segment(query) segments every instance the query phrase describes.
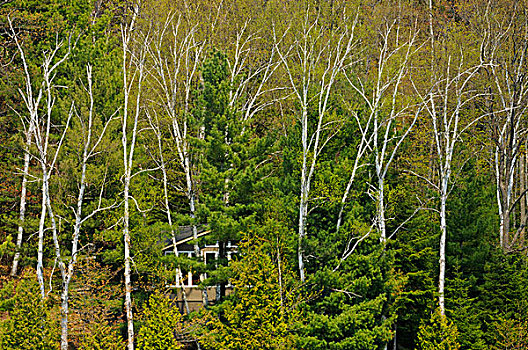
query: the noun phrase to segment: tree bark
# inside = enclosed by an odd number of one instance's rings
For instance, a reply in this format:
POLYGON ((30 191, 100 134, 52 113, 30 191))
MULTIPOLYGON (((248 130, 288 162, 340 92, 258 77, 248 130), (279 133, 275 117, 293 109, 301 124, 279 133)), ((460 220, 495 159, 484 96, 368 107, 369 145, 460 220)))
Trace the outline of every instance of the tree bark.
MULTIPOLYGON (((94 100, 93 94, 92 67, 88 64, 87 69, 88 91, 89 99, 88 123, 80 122, 83 126, 87 124, 86 134, 84 140, 81 163, 81 173, 79 189, 76 206, 74 212, 75 219, 72 240, 71 253, 67 269, 62 275, 63 279, 63 289, 61 295, 61 350, 68 350, 68 328, 69 306, 69 286, 74 274, 79 252, 79 243, 82 225, 84 221, 98 212, 113 207, 101 208, 100 201, 97 207, 87 216, 83 217, 83 206, 87 184, 86 181, 88 160, 93 156, 96 149, 101 141, 106 129, 112 118, 107 121, 98 139, 92 146, 93 124, 94 100)), ((103 189, 105 184, 103 179, 102 187, 103 189)))
POLYGON ((24 229, 25 214, 26 208, 27 186, 27 175, 29 171, 30 159, 30 150, 32 135, 32 128, 30 127, 26 134, 26 141, 24 151, 24 165, 20 197, 20 205, 19 216, 18 231, 16 243, 16 251, 13 260, 11 272, 11 276, 15 276, 17 273, 20 256, 20 251, 22 244, 24 229))
POLYGON ((131 263, 130 250, 131 242, 129 230, 129 188, 130 180, 129 176, 125 176, 124 199, 124 227, 123 231, 124 247, 124 263, 125 293, 125 309, 127 320, 127 339, 128 341, 127 346, 128 350, 134 350, 134 329, 133 318, 132 299, 131 295, 132 291, 131 278, 131 263))
POLYGON ((307 177, 308 172, 307 168, 308 144, 308 130, 307 105, 303 103, 302 116, 302 136, 303 158, 301 173, 301 183, 300 194, 299 213, 298 236, 298 253, 297 251, 300 279, 303 284, 305 281, 304 254, 304 242, 306 234, 306 229, 307 225, 306 222, 308 214, 308 198, 310 191, 310 178, 307 177))
POLYGON ((47 170, 43 165, 43 181, 41 191, 42 195, 41 206, 41 213, 40 217, 38 235, 37 258, 37 265, 36 272, 42 299, 46 298, 45 297, 45 288, 43 272, 43 252, 44 236, 46 213, 47 211, 45 194, 46 192, 45 188, 46 186, 45 182, 47 182, 47 170))
MULTIPOLYGON (((441 235, 440 239, 439 258, 439 277, 438 298, 440 311, 443 316, 445 316, 445 281, 446 259, 446 248, 447 226, 446 218, 447 186, 442 185, 442 191, 440 201, 440 227, 441 235)), ((447 183, 447 178, 443 179, 443 183, 447 183)))

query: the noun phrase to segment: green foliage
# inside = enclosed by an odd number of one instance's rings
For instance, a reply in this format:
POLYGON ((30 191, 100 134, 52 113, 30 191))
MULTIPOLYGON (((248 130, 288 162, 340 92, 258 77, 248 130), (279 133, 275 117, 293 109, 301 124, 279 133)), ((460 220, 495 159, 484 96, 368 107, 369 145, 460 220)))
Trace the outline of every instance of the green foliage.
POLYGON ((176 329, 181 320, 181 315, 175 305, 171 305, 170 299, 159 292, 156 292, 150 296, 146 306, 140 316, 142 323, 137 336, 137 344, 138 350, 174 350, 181 349, 182 345, 176 340, 176 329))
POLYGON ((291 285, 291 274, 283 262, 271 258, 270 253, 274 252, 264 248, 267 242, 257 239, 250 239, 241 244, 242 258, 238 261, 232 261, 230 265, 232 273, 231 282, 234 286, 234 291, 221 306, 219 313, 207 326, 208 330, 203 336, 202 342, 207 349, 292 349, 294 342, 294 335, 293 330, 294 324, 299 318, 299 313, 296 309, 295 301, 297 297, 291 285))
POLYGON ((490 349, 497 350, 501 350, 512 349, 519 350, 528 348, 528 318, 526 314, 526 308, 520 314, 521 318, 499 319, 495 325, 494 329, 495 333, 495 342, 490 349), (524 316, 525 320, 522 320, 522 316, 524 316))
POLYGON ((120 350, 124 348, 124 343, 117 329, 109 324, 107 320, 101 320, 99 323, 90 323, 85 331, 85 335, 80 343, 79 350, 120 350))
MULTIPOLYGON (((346 202, 341 203, 362 137, 358 124, 366 125, 370 105, 359 95, 391 90, 395 81, 376 87, 376 74, 392 74, 406 55, 405 37, 416 39, 396 95, 384 93, 376 113, 383 120, 392 106, 410 103, 407 110, 388 123, 379 124, 378 138, 389 137, 394 143, 403 133, 402 127, 421 107, 416 93, 431 82, 429 55, 429 10, 423 1, 329 1, 239 0, 145 1, 132 35, 160 37, 156 31, 165 31, 165 39, 151 42, 152 53, 160 47, 159 57, 147 57, 145 71, 154 72, 158 63, 178 72, 164 78, 148 73, 143 86, 133 172, 142 171, 131 182, 130 232, 132 237, 134 306, 147 306, 137 321, 139 349, 181 348, 182 344, 196 340, 193 331, 182 330, 183 325, 197 326, 180 316, 169 300, 158 293, 149 297, 152 288, 172 284, 176 265, 195 274, 208 273, 202 286, 220 285, 219 300, 210 300, 209 310, 192 315, 209 329, 203 336, 203 345, 215 349, 379 349, 391 346, 397 328, 397 349, 526 349, 528 277, 525 221, 526 201, 519 199, 511 214, 519 244, 506 255, 498 247, 497 191, 492 157, 502 112, 490 113, 505 92, 494 91, 490 68, 477 70, 462 93, 468 99, 458 112, 469 127, 454 155, 447 212, 446 319, 428 312, 434 308, 438 279, 439 219, 433 208, 438 204, 439 161, 427 109, 422 109, 412 133, 401 144, 385 182, 387 233, 397 231, 383 247, 374 235, 375 202, 374 147, 371 142, 357 172, 346 202), (333 35, 355 25, 357 45, 343 74, 339 72, 329 98, 317 158, 311 184, 305 246, 307 285, 299 286, 288 266, 296 266, 298 210, 302 152, 297 98, 285 86, 301 78, 294 43, 303 44, 299 32, 304 24, 314 25, 306 44, 328 45, 319 57, 313 57, 314 76, 329 76, 323 71, 336 46, 333 35), (180 225, 198 224, 211 232, 197 243, 220 243, 218 263, 205 265, 199 258, 162 256, 170 230, 180 225), (173 227, 168 227, 155 138, 144 117, 148 111, 159 118, 173 227), (184 135, 197 213, 190 215, 187 182, 174 138, 178 132, 184 135), (160 106, 160 78, 174 88, 173 115, 181 122, 179 131, 160 106), (259 236, 241 242, 242 259, 228 264, 226 243, 240 241, 242 231, 259 236), (384 28, 393 28, 387 34, 388 64, 377 53, 384 28), (364 91, 354 90, 349 83, 363 81, 364 91), (342 209, 342 227, 336 231, 337 216, 342 209), (354 253, 342 260, 343 253, 356 244, 354 253), (185 81, 195 63, 200 71, 185 81), (267 72, 273 76, 260 86, 267 72)), ((20 189, 27 110, 18 90, 24 91, 24 69, 6 21, 8 14, 23 47, 35 90, 42 84, 42 55, 64 39, 56 57, 66 54, 70 37, 71 55, 56 71, 49 153, 55 150, 73 101, 75 110, 50 179, 52 205, 58 221, 61 254, 68 256, 80 177, 80 162, 90 106, 86 74, 87 63, 93 67, 94 113, 92 142, 102 134, 106 120, 115 115, 88 165, 83 216, 100 206, 116 206, 83 222, 79 258, 70 291, 69 342, 77 350, 123 349, 122 276, 123 250, 121 195, 123 172, 120 117, 123 94, 120 22, 125 21, 134 2, 66 0, 7 0, 0 7, 0 25, 4 30, 0 68, 0 275, 8 275, 15 247, 19 217, 20 189)), ((432 68, 453 70, 463 61, 464 65, 487 59, 491 49, 500 47, 498 72, 515 67, 517 44, 526 42, 526 0, 510 1, 434 1, 432 28, 444 45, 432 68), (475 45, 484 32, 483 40, 504 37, 494 45, 475 45)), ((55 269, 49 300, 42 302, 32 276, 10 282, 0 291, 0 349, 53 349, 58 345, 55 316, 60 279, 55 269)), ((31 158, 20 270, 35 264, 36 228, 40 212, 40 166, 31 158)), ((524 133, 518 141, 512 197, 517 197, 525 191, 526 151, 524 133)), ((318 86, 308 91, 309 135, 317 123, 318 86)), ((45 223, 44 264, 47 269, 56 263, 47 218, 45 223)), ((131 43, 129 54, 135 61, 138 42, 131 43)), ((365 130, 368 141, 373 142, 372 124, 365 130)), ((48 97, 43 94, 40 113, 44 114, 48 97)), ((454 90, 449 90, 445 107, 449 107, 454 90)), ((129 93, 135 97, 138 87, 133 85, 129 93)), ((526 129, 524 114, 518 124, 526 129)))
POLYGON ((40 291, 34 275, 27 273, 19 280, 9 282, 0 292, 1 301, 0 304, 0 310, 6 312, 5 318, 0 321, 0 348, 7 350, 53 350, 58 349, 59 341, 58 343, 59 332, 58 323, 51 309, 51 303, 49 299, 41 300, 40 291))
POLYGON ((320 291, 305 307, 306 321, 300 330, 299 347, 303 349, 335 349, 364 350, 381 349, 392 337, 391 325, 396 317, 390 305, 394 302, 393 295, 397 293, 397 286, 401 281, 390 269, 391 256, 378 244, 378 238, 373 235, 358 245, 357 250, 347 258, 340 262, 336 269, 331 266, 322 266, 318 272, 313 276, 314 289, 320 291))
POLYGON ((420 327, 418 335, 418 349, 423 350, 456 350, 460 348, 458 341, 458 336, 459 336, 457 328, 452 321, 448 320, 447 317, 441 314, 438 307, 432 314, 430 319, 427 323, 423 323, 420 327))
POLYGON ((459 271, 455 271, 454 277, 448 280, 448 285, 447 292, 449 297, 447 303, 447 308, 446 312, 449 317, 457 327, 459 334, 458 340, 461 349, 469 349, 473 350, 482 349, 487 349, 484 339, 484 332, 482 328, 482 323, 480 317, 480 313, 477 307, 477 297, 473 297, 472 288, 474 284, 472 276, 465 279, 459 271))
POLYGON ((516 320, 521 323, 527 319, 526 311, 528 304, 526 297, 528 294, 528 285, 526 282, 528 278, 528 260, 526 256, 518 254, 505 254, 500 251, 495 251, 489 256, 484 268, 484 273, 483 280, 479 286, 480 295, 478 299, 475 303, 475 308, 480 311, 480 316, 483 327, 486 331, 484 335, 487 345, 490 346, 496 344, 496 325, 503 320, 516 320))
POLYGON ((76 269, 76 275, 71 286, 69 310, 69 342, 75 347, 85 350, 121 349, 124 347, 119 330, 116 319, 122 317, 120 296, 122 292, 120 286, 113 282, 116 272, 112 272, 108 266, 103 266, 92 257, 80 257, 76 269))
POLYGON ((8 235, 5 239, 0 245, 0 256, 4 256, 5 254, 11 250, 14 250, 15 246, 13 243, 13 239, 11 235, 8 235))

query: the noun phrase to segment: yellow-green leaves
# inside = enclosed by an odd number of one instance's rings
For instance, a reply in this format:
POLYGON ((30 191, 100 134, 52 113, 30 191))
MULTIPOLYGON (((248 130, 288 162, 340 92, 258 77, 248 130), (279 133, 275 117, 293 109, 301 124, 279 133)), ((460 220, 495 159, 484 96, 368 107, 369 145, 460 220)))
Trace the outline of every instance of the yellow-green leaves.
POLYGON ((458 350, 460 346, 457 340, 458 336, 458 332, 457 328, 452 322, 448 320, 446 316, 442 315, 439 308, 437 308, 431 317, 431 318, 427 324, 421 324, 418 336, 419 350, 458 350))
POLYGON ((223 304, 219 317, 214 319, 209 325, 210 331, 204 335, 203 343, 207 349, 292 349, 294 345, 293 325, 298 319, 299 314, 295 307, 291 291, 287 286, 285 267, 273 259, 263 247, 265 243, 261 240, 257 242, 244 242, 242 248, 246 253, 242 259, 231 264, 233 275, 231 282, 234 286, 234 292, 228 300, 223 304))
POLYGON ((143 321, 143 325, 138 332, 137 345, 138 350, 174 350, 181 349, 182 345, 177 341, 175 332, 176 328, 181 321, 181 315, 176 305, 171 305, 170 299, 158 292, 149 297, 148 303, 142 314, 143 321))
POLYGON ((7 317, 2 316, 2 321, 0 321, 0 349, 5 350, 51 350, 58 349, 59 341, 58 343, 59 329, 56 320, 53 316, 48 300, 41 300, 38 286, 34 275, 28 275, 16 282, 11 282, 0 291, 0 309, 7 311, 7 317))

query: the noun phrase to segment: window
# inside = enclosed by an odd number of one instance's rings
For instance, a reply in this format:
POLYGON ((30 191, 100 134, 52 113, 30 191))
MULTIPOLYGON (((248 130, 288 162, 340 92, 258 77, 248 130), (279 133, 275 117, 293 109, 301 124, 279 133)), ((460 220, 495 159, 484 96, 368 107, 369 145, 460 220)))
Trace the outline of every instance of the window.
POLYGON ((191 277, 192 286, 196 286, 200 284, 201 280, 200 279, 200 274, 196 272, 194 272, 191 277))
MULTIPOLYGON (((179 276, 176 276, 176 285, 179 286, 187 287, 192 285, 191 274, 189 271, 184 268, 181 269, 181 274, 182 278, 180 282, 179 276)), ((193 252, 185 251, 180 251, 179 254, 180 257, 187 257, 191 258, 195 254, 193 252)))
MULTIPOLYGON (((214 269, 215 266, 216 268, 217 253, 215 252, 206 252, 205 255, 204 261, 208 270, 210 270, 214 269)), ((204 276, 206 278, 208 278, 207 272, 204 276)))
POLYGON ((189 273, 182 269, 181 272, 182 279, 180 282, 180 277, 178 274, 176 277, 176 285, 179 286, 188 286, 189 274, 189 273))
POLYGON ((218 253, 212 252, 206 252, 205 255, 205 264, 208 265, 216 265, 216 254, 218 253))

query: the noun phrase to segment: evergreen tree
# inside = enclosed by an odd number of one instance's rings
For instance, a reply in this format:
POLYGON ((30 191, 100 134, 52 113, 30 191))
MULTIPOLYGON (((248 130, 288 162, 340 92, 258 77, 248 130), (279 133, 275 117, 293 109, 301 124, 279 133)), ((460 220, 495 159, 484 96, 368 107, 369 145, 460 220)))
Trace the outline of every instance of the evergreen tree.
POLYGON ((460 346, 457 341, 458 335, 458 331, 455 325, 445 316, 440 313, 439 309, 436 309, 432 314, 430 320, 420 326, 420 330, 418 334, 418 339, 419 349, 424 350, 456 350, 460 348, 460 346))
POLYGON ((59 327, 55 313, 52 309, 52 304, 50 299, 42 300, 40 296, 39 288, 34 275, 30 273, 27 273, 17 281, 11 281, 0 290, 1 295, 0 310, 7 312, 7 317, 0 321, 0 348, 7 350, 32 350, 36 349, 47 350, 55 350, 59 348, 59 327))
MULTIPOLYGON (((241 254, 240 260, 230 262, 231 274, 230 282, 234 287, 234 293, 229 295, 219 309, 219 315, 208 324, 202 341, 207 349, 285 349, 290 349, 294 347, 294 325, 299 319, 300 314, 296 309, 296 303, 297 299, 296 290, 292 288, 292 275, 286 264, 280 260, 272 259, 275 254, 269 248, 274 246, 273 242, 269 243, 261 239, 248 237, 239 247, 241 254)), ((282 249, 275 245, 275 249, 282 249)))
POLYGON ((300 331, 300 348, 307 349, 381 349, 392 337, 391 325, 394 321, 393 309, 389 307, 394 301, 392 295, 397 293, 397 284, 401 283, 390 267, 392 258, 388 252, 384 252, 382 246, 378 244, 378 238, 374 234, 359 245, 355 252, 346 259, 342 260, 336 268, 329 266, 321 266, 320 270, 313 276, 314 289, 317 293, 312 301, 308 302, 305 308, 307 315, 307 321, 300 331))
POLYGON ((142 321, 142 325, 138 333, 137 342, 139 350, 173 350, 182 349, 182 345, 178 341, 176 337, 176 329, 181 321, 181 316, 177 307, 171 305, 170 298, 158 292, 151 295, 144 310, 140 317, 142 321))

